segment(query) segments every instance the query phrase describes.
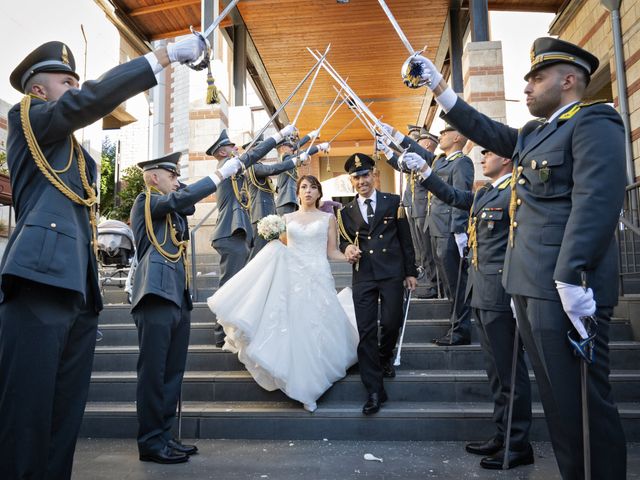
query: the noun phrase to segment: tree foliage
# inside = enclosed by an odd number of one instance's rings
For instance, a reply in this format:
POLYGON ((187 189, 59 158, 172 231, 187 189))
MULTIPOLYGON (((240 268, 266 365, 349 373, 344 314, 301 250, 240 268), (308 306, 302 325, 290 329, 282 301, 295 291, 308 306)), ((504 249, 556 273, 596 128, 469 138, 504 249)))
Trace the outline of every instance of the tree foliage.
POLYGON ((101 177, 100 186, 101 190, 100 203, 100 212, 102 217, 110 219, 114 219, 126 222, 129 220, 130 212, 136 197, 144 190, 144 182, 142 172, 137 166, 132 166, 127 168, 121 172, 119 190, 117 198, 117 203, 114 194, 115 187, 116 155, 116 143, 112 142, 108 137, 104 139, 102 149, 101 177))
POLYGON ((121 189, 118 196, 119 198, 119 205, 114 208, 112 218, 127 222, 130 216, 130 212, 136 198, 145 188, 142 170, 136 166, 132 166, 124 169, 121 179, 121 189))

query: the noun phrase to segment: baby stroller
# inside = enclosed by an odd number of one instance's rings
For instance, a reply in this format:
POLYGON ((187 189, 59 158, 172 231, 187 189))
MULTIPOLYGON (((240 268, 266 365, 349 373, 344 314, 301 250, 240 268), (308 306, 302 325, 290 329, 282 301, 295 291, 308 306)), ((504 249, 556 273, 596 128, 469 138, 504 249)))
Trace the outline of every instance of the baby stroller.
POLYGON ((100 282, 103 293, 106 286, 116 286, 121 288, 125 287, 135 255, 135 246, 133 233, 129 226, 123 222, 115 220, 105 220, 97 226, 98 255, 100 282))

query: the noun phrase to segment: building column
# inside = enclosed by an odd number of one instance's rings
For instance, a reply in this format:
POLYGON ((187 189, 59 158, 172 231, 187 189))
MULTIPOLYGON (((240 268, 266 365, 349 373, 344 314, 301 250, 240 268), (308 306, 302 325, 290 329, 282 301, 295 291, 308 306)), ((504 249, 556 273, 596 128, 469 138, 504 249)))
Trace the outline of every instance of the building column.
MULTIPOLYGON (((504 82, 502 48, 500 41, 485 41, 483 42, 471 42, 467 44, 462 59, 462 65, 464 77, 464 100, 482 113, 499 122, 506 123, 506 109, 504 87, 504 82)), ((480 160, 481 147, 474 147, 470 155, 475 164, 475 181, 486 180, 481 173, 480 160)))
POLYGON ((234 106, 242 106, 246 104, 246 80, 247 66, 246 31, 246 26, 242 24, 233 25, 233 73, 234 95, 234 106))

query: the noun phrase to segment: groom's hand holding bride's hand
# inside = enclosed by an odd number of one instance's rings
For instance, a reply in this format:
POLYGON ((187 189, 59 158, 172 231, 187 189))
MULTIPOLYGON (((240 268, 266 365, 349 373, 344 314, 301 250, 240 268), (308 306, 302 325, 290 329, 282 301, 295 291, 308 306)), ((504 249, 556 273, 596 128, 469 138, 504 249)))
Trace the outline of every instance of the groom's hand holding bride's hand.
POLYGON ((404 284, 405 288, 411 291, 415 291, 417 287, 417 278, 412 276, 407 276, 406 278, 405 276, 404 284))
POLYGON ((349 263, 354 264, 360 259, 361 253, 360 249, 356 246, 352 244, 347 246, 344 253, 346 258, 349 263))

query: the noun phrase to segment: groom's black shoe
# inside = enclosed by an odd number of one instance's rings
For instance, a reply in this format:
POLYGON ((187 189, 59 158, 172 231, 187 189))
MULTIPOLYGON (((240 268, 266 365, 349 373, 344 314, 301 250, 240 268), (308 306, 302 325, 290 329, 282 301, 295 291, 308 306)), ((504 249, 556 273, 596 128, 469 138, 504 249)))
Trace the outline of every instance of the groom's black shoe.
POLYGON ((186 445, 182 443, 176 439, 168 440, 168 446, 172 448, 176 452, 188 455, 193 455, 197 453, 198 449, 196 445, 186 445))
POLYGON ((374 414, 378 412, 382 403, 386 402, 388 398, 386 393, 384 390, 380 393, 373 393, 369 394, 368 400, 362 408, 363 414, 368 415, 374 414))
POLYGON ((396 375, 395 369, 390 361, 386 362, 382 362, 382 369, 383 377, 388 378, 394 378, 396 375))

